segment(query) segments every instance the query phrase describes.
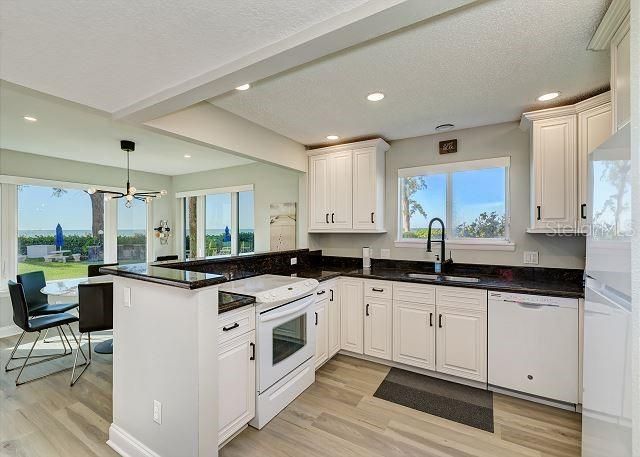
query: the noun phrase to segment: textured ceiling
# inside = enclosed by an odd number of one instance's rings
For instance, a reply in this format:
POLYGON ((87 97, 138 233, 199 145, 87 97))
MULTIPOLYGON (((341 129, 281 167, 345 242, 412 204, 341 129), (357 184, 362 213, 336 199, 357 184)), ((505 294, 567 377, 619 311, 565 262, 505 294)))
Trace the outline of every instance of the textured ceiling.
POLYGON ((136 141, 136 150, 131 156, 131 169, 173 175, 246 164, 253 161, 150 131, 144 128, 113 121, 109 115, 69 102, 3 82, 0 86, 0 147, 8 149, 109 166, 124 167, 126 163, 125 155, 120 150, 119 142, 122 138, 136 141), (27 122, 22 118, 26 115, 37 117, 37 122, 27 122), (185 153, 192 156, 188 159, 184 158, 185 153))
POLYGON ((0 0, 0 78, 14 83, 109 112, 113 112, 163 90, 205 73, 271 43, 278 41, 315 24, 358 6, 367 0, 253 0, 249 1, 211 0, 101 0, 97 1, 75 0, 0 0))
POLYGON ((307 145, 325 143, 327 134, 340 135, 343 139, 379 135, 391 140, 433 133, 436 125, 453 122, 457 129, 516 120, 524 110, 545 105, 536 103, 536 97, 546 92, 561 91, 564 100, 609 84, 609 53, 594 53, 585 49, 606 9, 609 0, 490 0, 400 31, 257 83, 249 91, 229 93, 211 100, 216 105, 307 145), (377 104, 364 99, 372 91, 383 91, 387 97, 377 104))

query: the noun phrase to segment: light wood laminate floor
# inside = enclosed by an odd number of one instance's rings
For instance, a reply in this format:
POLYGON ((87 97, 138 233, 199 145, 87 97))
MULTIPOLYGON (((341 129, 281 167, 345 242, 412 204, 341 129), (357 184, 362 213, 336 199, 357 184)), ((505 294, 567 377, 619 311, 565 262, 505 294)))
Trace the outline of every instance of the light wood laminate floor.
MULTIPOLYGON (((315 383, 262 430, 248 428, 221 450, 222 457, 314 457, 318 456, 379 457, 410 456, 459 457, 580 456, 580 415, 501 395, 494 395, 495 433, 486 432, 371 397, 388 372, 388 367, 344 356, 338 355, 318 371, 315 383)), ((0 456, 65 456, 116 456, 105 443, 111 419, 111 357, 94 353, 94 362, 74 388, 68 387, 69 371, 18 387, 14 386, 15 372, 0 373, 0 456)), ((16 337, 0 339, 0 357, 4 366, 16 337)), ((56 366, 70 366, 72 359, 68 357, 57 362, 56 366)))

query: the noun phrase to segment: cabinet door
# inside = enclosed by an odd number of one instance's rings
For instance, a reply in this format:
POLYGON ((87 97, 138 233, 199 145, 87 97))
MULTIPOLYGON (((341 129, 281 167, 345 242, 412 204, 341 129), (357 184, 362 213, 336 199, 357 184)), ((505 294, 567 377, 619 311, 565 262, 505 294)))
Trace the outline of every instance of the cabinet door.
POLYGON ((341 348, 348 351, 361 354, 363 353, 363 326, 364 324, 363 281, 355 279, 343 279, 340 285, 341 333, 341 348))
POLYGON ((630 72, 630 17, 628 15, 619 28, 613 37, 611 43, 611 87, 613 106, 613 133, 619 130, 623 127, 630 121, 631 113, 630 72))
POLYGON ((610 136, 611 132, 612 119, 611 112, 611 102, 606 104, 578 113, 578 158, 579 170, 578 174, 579 194, 578 205, 577 209, 578 213, 578 219, 581 232, 585 232, 587 223, 587 210, 588 164, 588 154, 600 145, 610 136))
POLYGON ((486 320, 486 312, 470 309, 437 305, 437 339, 436 370, 440 372, 478 381, 486 382, 487 345, 486 320))
POLYGON ((329 155, 310 156, 309 163, 309 194, 308 198, 309 204, 309 229, 318 230, 330 229, 330 201, 330 182, 329 155))
POLYGON ((577 211, 577 191, 576 116, 573 115, 533 122, 532 152, 533 156, 533 180, 535 198, 533 208, 533 228, 550 230, 561 229, 568 231, 575 230, 577 211))
POLYGON ((218 360, 219 383, 218 387, 219 409, 219 444, 221 444, 243 427, 254 417, 255 413, 256 386, 255 381, 255 331, 250 331, 220 346, 218 360))
POLYGON ((436 318, 434 305, 425 305, 399 301, 394 301, 393 306, 393 361, 430 370, 435 370, 435 326, 436 318))
POLYGON ((392 301, 389 299, 382 299, 366 297, 365 302, 364 337, 364 354, 388 360, 392 360, 392 342, 393 320, 392 301))
POLYGON ((316 340, 315 363, 315 368, 317 369, 328 360, 328 335, 327 314, 328 300, 324 299, 316 304, 314 312, 316 329, 316 340))
POLYGON ((345 151, 330 154, 330 229, 335 230, 352 229, 352 151, 345 151))
POLYGON ((341 329, 340 320, 340 300, 336 281, 335 283, 330 284, 328 289, 329 293, 327 312, 328 333, 329 345, 329 358, 333 357, 340 349, 340 327, 341 329))
POLYGON ((377 193, 376 184, 377 180, 376 171, 376 148, 366 148, 353 151, 353 229, 376 229, 376 215, 377 193))

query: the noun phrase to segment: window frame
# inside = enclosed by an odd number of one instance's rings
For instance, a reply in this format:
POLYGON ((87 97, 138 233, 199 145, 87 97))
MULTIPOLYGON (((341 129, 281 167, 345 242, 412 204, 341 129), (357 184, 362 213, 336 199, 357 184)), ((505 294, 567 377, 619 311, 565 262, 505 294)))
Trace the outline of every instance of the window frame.
POLYGON ((427 240, 418 238, 402 238, 402 206, 400 202, 402 195, 402 179, 408 177, 446 174, 445 204, 446 218, 446 245, 456 250, 496 250, 515 251, 515 243, 511 240, 510 227, 511 223, 510 212, 510 156, 494 158, 436 164, 406 168, 398 168, 397 173, 397 191, 396 232, 395 247, 421 248, 426 246, 427 240), (505 217, 506 221, 505 230, 505 238, 485 238, 453 238, 453 216, 452 212, 453 206, 452 175, 456 172, 490 169, 491 168, 505 168, 505 217))
MULTIPOLYGON (((255 192, 254 184, 241 185, 176 192, 175 196, 178 201, 177 207, 178 235, 176 238, 180 241, 177 250, 184 257, 184 241, 186 230, 185 217, 185 198, 190 197, 197 197, 197 219, 198 233, 206 234, 206 196, 218 194, 231 194, 231 252, 230 256, 239 256, 239 193, 249 191, 255 192)), ((205 236, 199 236, 196 245, 197 258, 201 258, 205 257, 205 236)), ((255 251, 255 225, 254 227, 254 253, 255 251)), ((254 225, 255 223, 255 199, 254 201, 254 225)))

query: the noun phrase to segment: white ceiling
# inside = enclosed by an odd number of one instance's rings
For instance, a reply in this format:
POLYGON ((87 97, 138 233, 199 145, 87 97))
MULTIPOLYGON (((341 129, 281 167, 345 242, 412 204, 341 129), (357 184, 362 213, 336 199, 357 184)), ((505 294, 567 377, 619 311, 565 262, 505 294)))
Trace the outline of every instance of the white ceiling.
POLYGON ((177 2, 170 0, 105 0, 95 1, 73 0, 58 1, 46 0, 0 0, 0 28, 2 35, 0 42, 0 78, 24 86, 112 113, 117 110, 203 74, 238 58, 364 3, 367 0, 262 0, 240 1, 218 0, 184 0, 177 2))
POLYGON ((147 129, 112 120, 108 114, 7 83, 0 83, 0 147, 37 154, 109 166, 126 167, 126 156, 120 149, 119 140, 124 139, 135 140, 137 149, 131 156, 131 169, 169 175, 177 175, 199 171, 253 163, 252 161, 210 148, 167 136, 147 129), (29 122, 22 119, 26 115, 36 117, 38 122, 29 122), (188 159, 184 158, 185 153, 192 156, 188 159))
POLYGON ((325 135, 338 134, 342 139, 378 135, 391 140, 433 133, 436 125, 453 122, 457 129, 516 120, 524 110, 545 106, 534 101, 538 95, 553 91, 561 91, 564 100, 607 85, 609 80, 609 57, 607 52, 595 53, 585 49, 608 5, 609 0, 489 0, 419 24, 254 84, 250 90, 243 92, 234 91, 211 100, 214 104, 304 144, 326 143, 325 135), (372 91, 383 91, 387 97, 377 104, 364 99, 372 91))

